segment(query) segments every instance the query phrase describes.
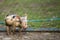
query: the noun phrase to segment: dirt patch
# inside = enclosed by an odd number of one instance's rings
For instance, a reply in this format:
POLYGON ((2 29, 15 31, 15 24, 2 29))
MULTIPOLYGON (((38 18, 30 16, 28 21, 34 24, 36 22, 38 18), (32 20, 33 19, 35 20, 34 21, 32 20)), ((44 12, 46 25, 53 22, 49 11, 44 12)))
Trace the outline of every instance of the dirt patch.
MULTIPOLYGON (((50 33, 46 32, 28 32, 25 34, 19 34, 17 31, 17 33, 13 35, 8 35, 10 36, 6 35, 6 32, 0 32, 0 40, 60 40, 60 33, 55 32, 54 34, 54 32, 50 33)), ((22 31, 22 33, 23 33, 23 32, 22 31)))

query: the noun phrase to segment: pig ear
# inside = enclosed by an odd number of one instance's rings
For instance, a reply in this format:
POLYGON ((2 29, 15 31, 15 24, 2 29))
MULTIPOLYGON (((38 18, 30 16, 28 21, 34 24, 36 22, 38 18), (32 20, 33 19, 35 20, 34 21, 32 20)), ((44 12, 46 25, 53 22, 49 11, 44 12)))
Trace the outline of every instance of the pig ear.
POLYGON ((8 16, 10 15, 5 15, 8 16))
POLYGON ((15 16, 12 17, 15 18, 15 16))

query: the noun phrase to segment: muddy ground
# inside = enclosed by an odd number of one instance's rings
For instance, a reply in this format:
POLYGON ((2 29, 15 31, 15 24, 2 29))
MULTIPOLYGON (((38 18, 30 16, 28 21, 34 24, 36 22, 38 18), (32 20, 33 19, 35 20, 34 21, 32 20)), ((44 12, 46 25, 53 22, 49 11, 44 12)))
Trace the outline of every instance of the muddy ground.
POLYGON ((6 35, 6 32, 0 32, 0 40, 60 40, 60 33, 54 32, 27 32, 25 35, 22 31, 23 34, 19 34, 17 31, 16 34, 12 35, 8 35, 10 36, 6 35))

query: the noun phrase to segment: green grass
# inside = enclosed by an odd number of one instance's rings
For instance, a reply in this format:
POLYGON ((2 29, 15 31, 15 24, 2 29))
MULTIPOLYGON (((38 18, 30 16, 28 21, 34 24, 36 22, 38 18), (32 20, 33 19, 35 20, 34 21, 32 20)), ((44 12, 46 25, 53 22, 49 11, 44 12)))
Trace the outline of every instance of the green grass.
MULTIPOLYGON (((60 18, 60 0, 4 0, 0 2, 0 20, 3 21, 4 21, 4 17, 8 14, 10 14, 14 13, 12 14, 16 13, 21 16, 23 16, 25 12, 26 13, 28 14, 28 20, 39 20, 49 18, 54 18, 52 17, 59 18, 60 18)), ((59 25, 60 27, 59 23, 60 21, 56 21, 52 22, 54 21, 51 21, 47 22, 28 22, 29 27, 39 28, 40 27, 55 27, 60 28, 59 25)))

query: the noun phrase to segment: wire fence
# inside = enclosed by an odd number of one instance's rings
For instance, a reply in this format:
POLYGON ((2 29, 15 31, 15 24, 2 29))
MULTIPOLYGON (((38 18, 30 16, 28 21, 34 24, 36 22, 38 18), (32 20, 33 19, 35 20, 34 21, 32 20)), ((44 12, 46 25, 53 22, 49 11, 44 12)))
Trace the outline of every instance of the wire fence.
MULTIPOLYGON (((25 30, 30 32, 31 31, 49 31, 47 32, 51 31, 60 32, 60 28, 52 28, 54 27, 50 28, 36 28, 38 29, 30 28, 30 27, 26 29, 28 30, 25 30)), ((51 19, 47 19, 35 20, 26 20, 29 22, 47 22, 56 20, 60 20, 60 18, 49 18, 51 19)), ((6 28, 2 27, 1 29, 0 27, 0 31, 6 31, 6 28)), ((0 24, 4 24, 4 21, 0 21, 0 24)), ((17 28, 17 30, 18 30, 18 29, 17 28)))
MULTIPOLYGON (((27 20, 27 22, 47 22, 56 20, 60 20, 60 18, 49 18, 51 19, 47 18, 49 19, 45 19, 35 20, 27 20)), ((4 21, 0 21, 0 24, 4 24, 4 21)))

